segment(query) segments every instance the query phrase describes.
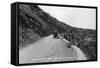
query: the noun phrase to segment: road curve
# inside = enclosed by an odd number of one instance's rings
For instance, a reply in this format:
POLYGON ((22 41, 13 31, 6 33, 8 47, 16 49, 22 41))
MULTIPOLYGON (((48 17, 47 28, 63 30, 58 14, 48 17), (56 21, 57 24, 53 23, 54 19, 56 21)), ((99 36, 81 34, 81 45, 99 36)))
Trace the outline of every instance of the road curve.
POLYGON ((83 57, 85 56, 82 56, 83 54, 83 52, 82 51, 76 48, 73 46, 71 48, 67 48, 67 45, 68 41, 67 40, 59 39, 55 39, 54 40, 53 35, 49 35, 51 36, 45 37, 41 39, 35 43, 31 44, 28 46, 19 50, 19 61, 20 65, 22 63, 33 63, 48 62, 63 61, 73 61, 80 60, 84 60, 84 58, 81 58, 78 56, 76 55, 82 54, 82 55, 80 56, 83 57), (80 51, 82 52, 80 53, 76 53, 78 52, 79 51, 80 51), (78 51, 75 51, 77 50, 78 50, 78 51), (78 59, 79 58, 81 59, 78 59))

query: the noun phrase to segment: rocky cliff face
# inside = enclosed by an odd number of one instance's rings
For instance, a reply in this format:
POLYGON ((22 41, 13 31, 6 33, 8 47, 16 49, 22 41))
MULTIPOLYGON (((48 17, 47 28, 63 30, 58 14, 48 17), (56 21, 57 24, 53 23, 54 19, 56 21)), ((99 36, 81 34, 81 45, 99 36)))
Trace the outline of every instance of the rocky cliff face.
POLYGON ((69 40, 72 44, 77 46, 82 49, 82 50, 86 55, 89 61, 90 60, 95 60, 96 58, 96 32, 97 31, 88 29, 76 28, 71 26, 63 23, 63 22, 58 21, 58 20, 47 13, 45 12, 40 8, 36 5, 19 5, 19 46, 20 48, 28 45, 29 44, 36 42, 38 40, 43 37, 48 36, 54 32, 55 31, 56 31, 60 34, 65 34, 65 39, 69 40))

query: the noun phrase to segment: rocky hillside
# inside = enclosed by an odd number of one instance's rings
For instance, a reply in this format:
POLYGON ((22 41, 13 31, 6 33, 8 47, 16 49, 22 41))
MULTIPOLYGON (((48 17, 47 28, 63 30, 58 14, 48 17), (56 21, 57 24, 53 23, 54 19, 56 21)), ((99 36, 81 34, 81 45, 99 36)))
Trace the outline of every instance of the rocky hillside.
POLYGON ((40 8, 36 5, 19 5, 19 47, 21 48, 27 46, 27 45, 35 42, 43 37, 48 36, 54 32, 55 31, 56 31, 60 34, 65 34, 65 36, 64 37, 71 42, 71 44, 75 45, 82 49, 82 50, 86 55, 89 61, 90 60, 95 60, 96 58, 96 32, 95 30, 85 29, 73 27, 57 20, 57 19, 53 17, 47 13, 45 12, 40 8))

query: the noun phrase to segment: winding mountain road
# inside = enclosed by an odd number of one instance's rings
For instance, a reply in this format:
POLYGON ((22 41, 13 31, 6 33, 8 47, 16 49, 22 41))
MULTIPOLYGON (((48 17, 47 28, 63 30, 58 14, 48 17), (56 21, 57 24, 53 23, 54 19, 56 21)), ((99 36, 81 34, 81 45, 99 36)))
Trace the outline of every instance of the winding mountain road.
POLYGON ((62 39, 55 39, 54 40, 53 35, 49 35, 51 36, 45 37, 41 39, 35 43, 31 44, 28 46, 19 50, 19 61, 20 65, 22 63, 36 63, 45 62, 49 62, 64 61, 71 61, 82 60, 86 60, 86 58, 84 54, 78 47, 74 46, 73 46, 70 48, 67 47, 67 43, 69 43, 69 41, 62 39))

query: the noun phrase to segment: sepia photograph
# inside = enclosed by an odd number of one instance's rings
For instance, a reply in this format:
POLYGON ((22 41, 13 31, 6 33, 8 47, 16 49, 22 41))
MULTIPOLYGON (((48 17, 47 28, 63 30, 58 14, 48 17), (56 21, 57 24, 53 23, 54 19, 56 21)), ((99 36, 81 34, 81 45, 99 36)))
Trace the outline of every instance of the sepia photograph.
POLYGON ((17 45, 19 49, 18 53, 19 55, 19 64, 39 63, 54 62, 60 62, 84 61, 88 61, 97 60, 97 43, 96 23, 96 8, 82 7, 75 7, 51 5, 32 4, 27 4, 23 3, 25 4, 19 4, 18 7, 18 40, 19 44, 17 45))

